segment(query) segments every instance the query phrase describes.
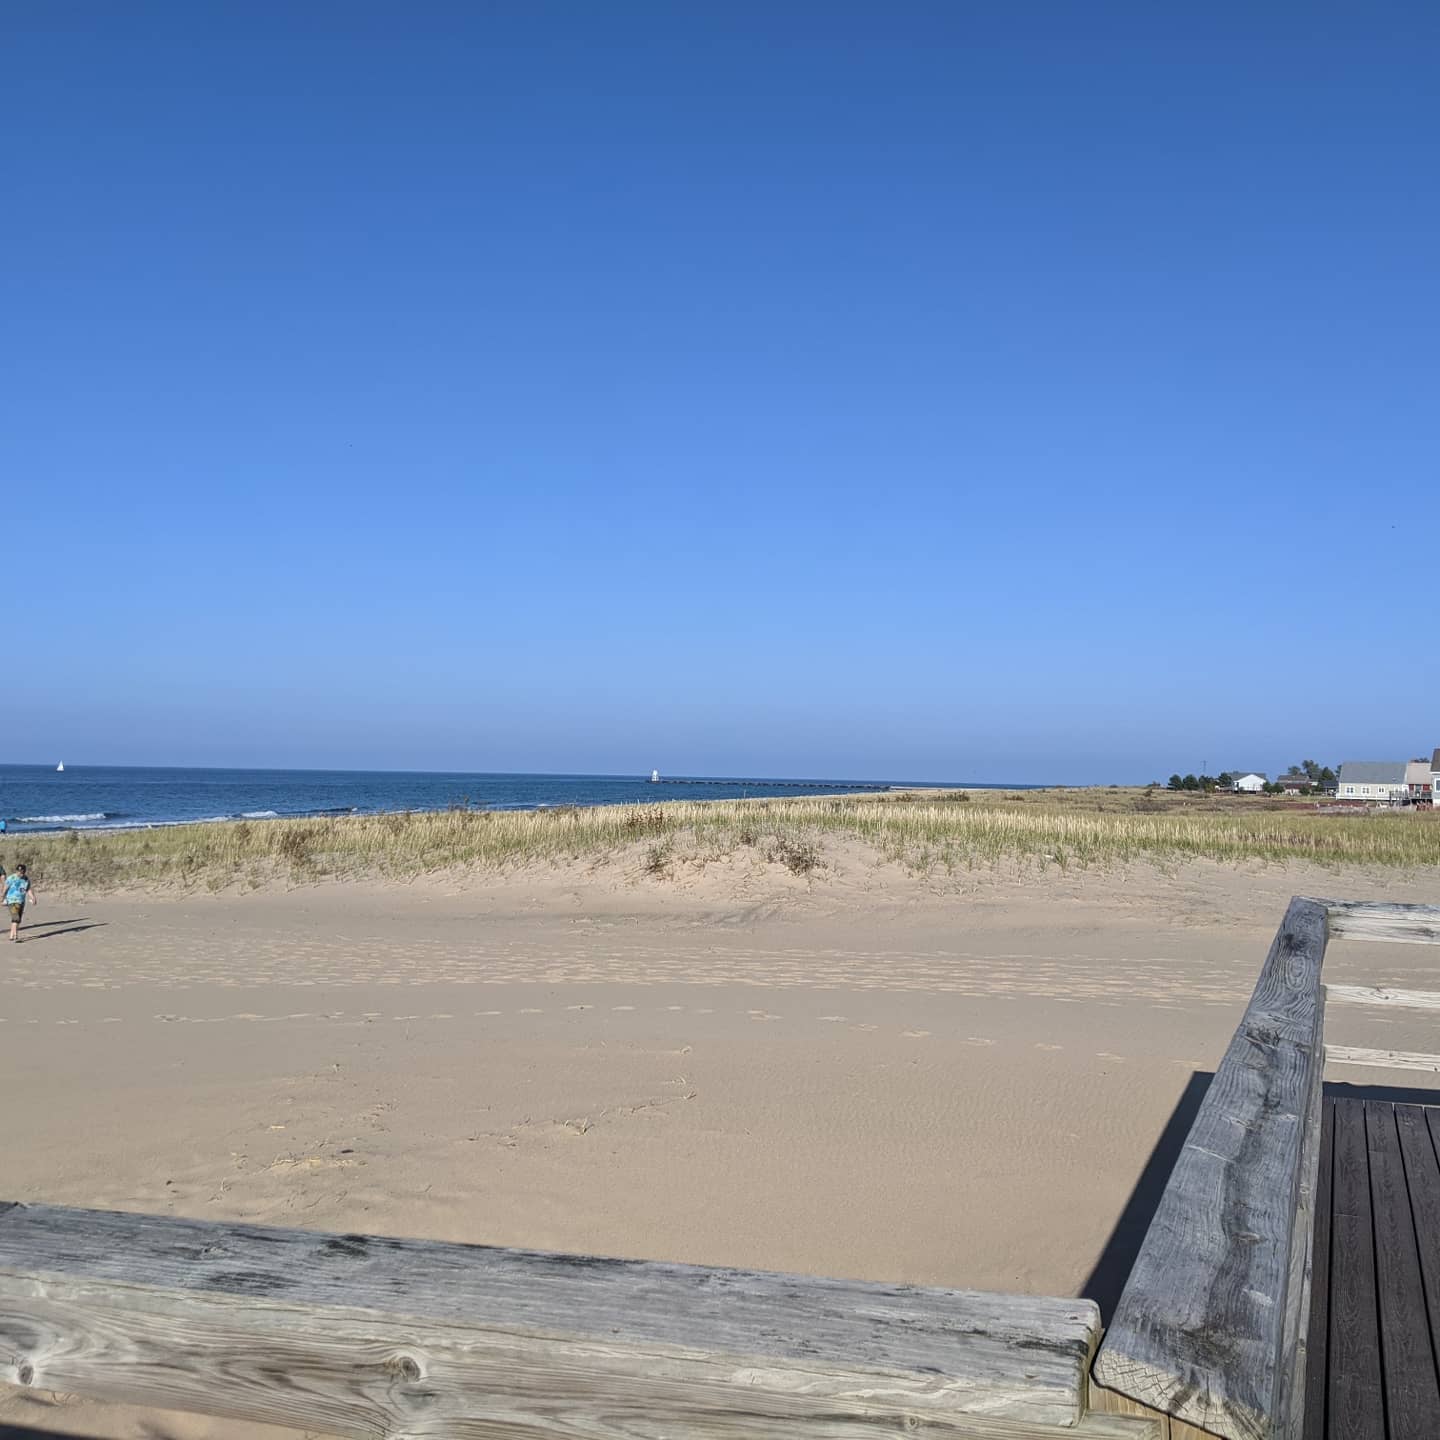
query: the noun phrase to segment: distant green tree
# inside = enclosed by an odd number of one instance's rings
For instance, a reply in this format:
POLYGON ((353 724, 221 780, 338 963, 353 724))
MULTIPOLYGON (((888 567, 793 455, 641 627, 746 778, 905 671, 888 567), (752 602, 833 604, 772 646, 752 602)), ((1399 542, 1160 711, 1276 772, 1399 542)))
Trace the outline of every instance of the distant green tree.
POLYGON ((1235 776, 1229 771, 1221 773, 1217 778, 1217 784, 1222 788, 1230 788, 1234 784, 1235 776))
POLYGON ((1184 788, 1184 783, 1182 777, 1178 773, 1170 775, 1167 786, 1171 791, 1178 791, 1184 788))
POLYGON ((1213 793, 1219 783, 1217 777, 1202 774, 1198 777, 1199 788, 1206 793, 1213 793))
MULTIPOLYGON (((1262 793, 1271 794, 1278 794, 1283 792, 1284 786, 1279 782, 1273 782, 1267 781, 1262 786, 1262 793)), ((1297 773, 1292 771, 1291 774, 1297 773)))
MULTIPOLYGON (((1321 773, 1321 768, 1316 760, 1308 759, 1301 762, 1300 771, 1313 781, 1319 781, 1321 773)), ((1292 773, 1297 773, 1292 768, 1292 773)))
POLYGON ((1322 788, 1332 789, 1338 784, 1338 777, 1335 771, 1330 767, 1326 766, 1321 769, 1316 777, 1317 782, 1322 788))
POLYGON ((1182 780, 1182 788, 1191 792, 1200 788, 1198 777, 1192 773, 1187 773, 1182 780))

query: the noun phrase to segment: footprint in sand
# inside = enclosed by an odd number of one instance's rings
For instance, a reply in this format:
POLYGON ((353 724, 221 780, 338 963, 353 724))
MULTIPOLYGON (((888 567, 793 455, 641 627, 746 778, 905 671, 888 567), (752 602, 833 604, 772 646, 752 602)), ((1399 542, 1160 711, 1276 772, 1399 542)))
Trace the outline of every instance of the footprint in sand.
POLYGON ((849 1018, 841 1015, 826 1015, 818 1017, 821 1021, 835 1023, 846 1023, 849 1018))
POLYGON ((1122 1063, 1126 1061, 1127 1057, 1109 1052, 1096 1052, 1097 1058, 1101 1058, 1122 1063))
POLYGON ((784 1017, 764 1010, 751 1010, 746 1013, 751 1020, 758 1021, 775 1021, 784 1017))
POLYGON ((907 1030, 902 1032, 902 1038, 926 1038, 930 1036, 932 1032, 925 1030, 907 1030))
POLYGON ((994 1044, 994 1040, 988 1037, 974 1036, 965 1036, 965 1043, 982 1046, 990 1046, 994 1044))
POLYGON ((1053 1052, 1062 1050, 1063 1046, 1056 1044, 1041 1042, 1036 1042, 1035 1048, 1053 1052))

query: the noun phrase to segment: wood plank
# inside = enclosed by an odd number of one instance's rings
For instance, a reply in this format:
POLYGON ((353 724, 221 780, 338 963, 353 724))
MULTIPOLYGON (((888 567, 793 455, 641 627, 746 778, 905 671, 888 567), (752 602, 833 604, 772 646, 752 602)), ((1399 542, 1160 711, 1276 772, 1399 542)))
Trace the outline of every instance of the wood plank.
POLYGON ((1354 986, 1326 984, 1327 1003, 1334 1001, 1380 1007, 1396 1007, 1431 1011, 1440 1010, 1440 992, 1402 990, 1384 986, 1354 986))
POLYGON ((1369 1170, 1363 1104, 1354 1101, 1336 1103, 1333 1158, 1332 1258, 1330 1296, 1328 1421, 1331 1435, 1346 1440, 1386 1440, 1369 1170))
POLYGON ((1232 1440, 1264 1440, 1287 1433, 1288 1416, 1303 1400, 1293 1380, 1305 1315, 1303 1276, 1312 1241, 1309 1225, 1296 1222, 1313 1195, 1318 1164, 1318 1111, 1323 1054, 1323 995, 1320 978, 1327 933, 1326 909, 1312 900, 1292 900, 1267 958, 1249 1005, 1211 1084, 1134 1265, 1094 1369, 1100 1383, 1172 1416, 1232 1440))
POLYGON ((0 1380, 113 1400, 206 1412, 350 1436, 556 1436, 583 1440, 690 1435, 707 1439, 788 1431, 835 1440, 886 1433, 998 1434, 1077 1424, 1100 1316, 1092 1303, 401 1240, 212 1224, 180 1219, 20 1205, 0 1216, 0 1380))
MULTIPOLYGON (((1087 1412, 1075 1428, 1065 1430, 1047 1429, 1043 1431, 1030 1430, 1030 1435, 1043 1436, 1043 1440, 1103 1440, 1169 1440, 1169 1435, 1161 1428, 1165 1417, 1154 1416, 1134 1417, 1095 1412, 1087 1412)), ((997 1433, 996 1440, 1001 1440, 997 1433)))
POLYGON ((1440 1072, 1440 1054, 1391 1050, 1349 1046, 1325 1046, 1326 1063, 1366 1066, 1373 1068, 1388 1068, 1440 1072))
POLYGON ((1440 1111, 1415 1105, 1396 1105, 1396 1116, 1414 1224, 1421 1276, 1432 1333, 1432 1347, 1440 1342, 1440 1161, 1437 1157, 1436 1144, 1427 1125, 1427 1118, 1440 1129, 1440 1111))
POLYGON ((1333 900, 1326 899, 1317 902, 1324 905, 1328 913, 1330 938, 1336 938, 1414 943, 1440 943, 1440 906, 1333 900))
POLYGON ((1157 1440, 1172 1440, 1170 1417, 1128 1397, 1106 1388, 1092 1381, 1087 1393, 1087 1414, 1103 1414, 1108 1416, 1143 1417, 1152 1419, 1156 1426, 1157 1440))
POLYGON ((1390 1435, 1440 1436, 1440 1384, 1437 1380, 1410 1200, 1393 1103, 1366 1102, 1364 1106, 1376 1258, 1376 1276, 1387 1422, 1390 1435))
POLYGON ((1314 1216, 1313 1271, 1310 1312, 1306 1335, 1307 1357, 1305 1395, 1302 1432, 1306 1440, 1326 1440, 1326 1397, 1328 1378, 1328 1332, 1331 1217, 1333 1176, 1333 1142, 1335 1102, 1327 1099, 1323 1105, 1321 1147, 1317 1178, 1314 1216))

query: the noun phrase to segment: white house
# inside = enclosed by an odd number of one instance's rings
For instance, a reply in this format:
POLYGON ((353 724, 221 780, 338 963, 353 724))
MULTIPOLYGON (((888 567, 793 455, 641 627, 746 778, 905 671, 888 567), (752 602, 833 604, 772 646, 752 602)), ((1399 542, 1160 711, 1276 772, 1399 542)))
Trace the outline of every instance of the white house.
POLYGON ((1249 793, 1260 793, 1266 783, 1266 777, 1263 773, 1238 770, 1229 771, 1231 778, 1231 787, 1232 792, 1249 793))
POLYGON ((1352 761, 1343 763, 1340 769, 1337 798, 1386 803, 1408 797, 1407 764, 1403 761, 1352 761))

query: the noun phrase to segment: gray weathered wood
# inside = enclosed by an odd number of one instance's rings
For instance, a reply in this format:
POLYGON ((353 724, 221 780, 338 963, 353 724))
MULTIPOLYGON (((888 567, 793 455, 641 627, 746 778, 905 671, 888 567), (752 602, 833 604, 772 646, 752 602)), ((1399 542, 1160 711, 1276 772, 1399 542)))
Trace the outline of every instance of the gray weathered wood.
POLYGON ((436 1243, 223 1225, 179 1219, 20 1205, 0 1214, 0 1380, 113 1400, 192 1410, 361 1437, 517 1435, 592 1440, 797 1434, 832 1440, 888 1434, 1015 1436, 1077 1424, 1100 1317, 1090 1302, 911 1287, 436 1243))
POLYGON ((1299 897, 1290 904, 1267 958, 1249 1005, 1209 1088, 1141 1248, 1094 1368, 1098 1381, 1153 1408, 1232 1440, 1262 1440, 1291 1434, 1294 1411, 1303 1403, 1303 1334, 1311 1207, 1318 1164, 1318 1118, 1323 1059, 1323 995, 1321 973, 1327 933, 1325 906, 1299 897))
POLYGON ((1387 1008, 1392 1007, 1422 1010, 1440 1010, 1440 992, 1403 990, 1384 986, 1355 986, 1326 984, 1327 1003, 1337 1001, 1345 1003, 1387 1008))
POLYGON ((1314 902, 1324 906, 1329 916, 1329 933, 1332 938, 1420 943, 1440 943, 1440 906, 1324 899, 1314 902))
POLYGON ((1327 1063, 1355 1065, 1373 1068, 1392 1068, 1433 1072, 1440 1072, 1440 1054, 1379 1049, 1350 1046, 1326 1046, 1325 1052, 1327 1063))

